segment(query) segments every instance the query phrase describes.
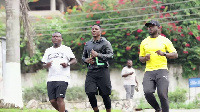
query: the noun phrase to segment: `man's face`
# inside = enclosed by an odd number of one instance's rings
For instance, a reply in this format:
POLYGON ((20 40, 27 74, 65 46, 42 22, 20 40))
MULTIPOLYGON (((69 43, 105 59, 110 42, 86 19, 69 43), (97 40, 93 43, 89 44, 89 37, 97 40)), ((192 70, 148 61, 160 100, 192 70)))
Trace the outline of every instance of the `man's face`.
POLYGON ((128 67, 132 67, 132 61, 130 59, 128 62, 127 60, 127 65, 128 67))
POLYGON ((150 35, 156 35, 158 33, 159 29, 159 27, 154 25, 150 25, 149 24, 148 29, 150 35))
POLYGON ((62 41, 62 37, 60 33, 54 33, 52 36, 52 40, 53 44, 59 45, 59 43, 60 45, 62 41))
POLYGON ((99 26, 95 25, 92 27, 92 33, 93 37, 97 37, 101 35, 101 30, 99 26))

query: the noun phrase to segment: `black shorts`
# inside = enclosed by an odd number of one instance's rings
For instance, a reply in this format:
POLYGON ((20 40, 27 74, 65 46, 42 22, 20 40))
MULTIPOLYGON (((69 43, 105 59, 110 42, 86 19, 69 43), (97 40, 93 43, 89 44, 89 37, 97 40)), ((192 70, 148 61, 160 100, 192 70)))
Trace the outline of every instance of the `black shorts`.
POLYGON ((104 68, 104 69, 93 72, 92 71, 88 71, 87 74, 85 84, 85 92, 88 93, 93 92, 97 92, 98 94, 98 91, 100 95, 110 95, 111 93, 112 86, 111 85, 110 77, 110 73, 108 68, 104 68))
POLYGON ((59 97, 65 98, 66 91, 68 86, 68 82, 60 81, 50 81, 48 82, 47 83, 47 88, 49 100, 56 99, 59 97))

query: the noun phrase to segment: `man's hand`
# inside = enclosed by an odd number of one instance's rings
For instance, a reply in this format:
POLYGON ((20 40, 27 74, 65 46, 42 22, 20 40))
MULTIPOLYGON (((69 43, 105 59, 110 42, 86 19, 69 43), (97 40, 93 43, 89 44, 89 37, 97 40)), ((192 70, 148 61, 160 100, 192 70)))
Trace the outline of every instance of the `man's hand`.
POLYGON ((97 57, 98 55, 98 53, 92 49, 91 51, 91 55, 94 57, 97 57))
POLYGON ((123 74, 122 77, 128 77, 128 76, 133 74, 135 72, 131 72, 129 73, 123 74))
POLYGON ((150 55, 152 54, 147 54, 145 57, 145 61, 149 61, 150 59, 150 55))
POLYGON ((132 75, 133 73, 134 72, 130 72, 129 75, 132 75))
POLYGON ((139 85, 137 81, 136 84, 137 88, 139 85))
POLYGON ((159 51, 154 52, 161 56, 164 56, 164 52, 161 51, 161 50, 157 50, 159 51))
POLYGON ((64 63, 59 64, 63 66, 63 68, 67 68, 65 67, 69 66, 65 63, 64 63))
POLYGON ((47 68, 47 70, 50 66, 51 68, 52 62, 53 61, 43 64, 43 67, 47 68))
POLYGON ((87 58, 86 57, 85 62, 90 64, 94 64, 94 60, 91 56, 91 58, 87 58))

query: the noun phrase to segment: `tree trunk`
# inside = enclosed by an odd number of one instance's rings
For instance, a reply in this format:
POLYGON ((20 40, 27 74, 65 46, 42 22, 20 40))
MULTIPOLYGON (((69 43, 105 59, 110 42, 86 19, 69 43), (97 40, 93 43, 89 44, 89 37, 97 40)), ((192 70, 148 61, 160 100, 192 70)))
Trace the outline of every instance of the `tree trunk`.
POLYGON ((20 0, 5 0, 6 6, 6 72, 4 76, 3 75, 4 85, 4 99, 5 103, 12 103, 19 107, 23 107, 22 96, 21 74, 20 65, 20 19, 19 21, 20 13, 20 0))

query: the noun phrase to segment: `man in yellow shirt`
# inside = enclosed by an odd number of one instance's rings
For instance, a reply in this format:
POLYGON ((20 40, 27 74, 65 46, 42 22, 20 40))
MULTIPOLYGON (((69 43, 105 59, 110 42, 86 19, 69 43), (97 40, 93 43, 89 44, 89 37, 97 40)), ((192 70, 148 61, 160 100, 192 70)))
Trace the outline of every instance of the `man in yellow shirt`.
POLYGON ((160 29, 160 23, 154 20, 152 20, 144 25, 148 27, 149 35, 151 36, 149 36, 142 41, 140 47, 140 53, 139 60, 143 63, 147 62, 146 63, 146 67, 144 76, 143 81, 143 88, 145 96, 146 99, 151 106, 157 111, 154 112, 169 112, 168 92, 168 90, 169 82, 168 77, 167 58, 173 59, 178 58, 178 56, 177 52, 172 43, 169 39, 163 36, 159 35, 160 29), (154 93, 156 89, 157 87, 157 92, 161 102, 161 109, 157 102, 153 93, 154 93))

